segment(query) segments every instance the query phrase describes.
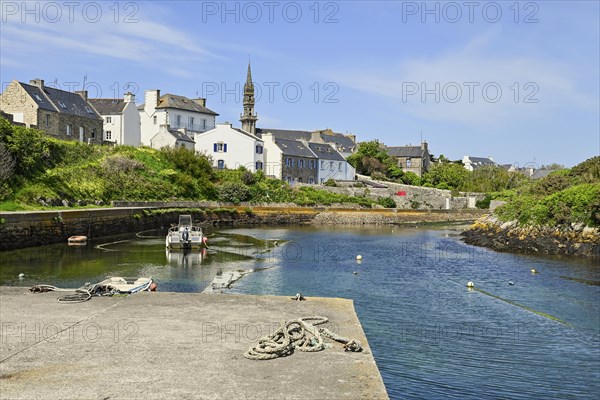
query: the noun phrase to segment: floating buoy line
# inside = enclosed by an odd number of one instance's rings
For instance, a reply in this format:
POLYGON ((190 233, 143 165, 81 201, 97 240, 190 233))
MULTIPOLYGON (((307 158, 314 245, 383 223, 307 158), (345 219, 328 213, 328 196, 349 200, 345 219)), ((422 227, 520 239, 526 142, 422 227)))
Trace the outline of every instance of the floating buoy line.
MULTIPOLYGON (((572 324, 559 318, 543 312, 536 310, 532 308, 502 297, 491 293, 479 288, 472 286, 468 286, 468 284, 474 282, 468 281, 467 286, 471 290, 477 291, 482 294, 509 304, 523 309, 541 316, 546 318, 560 323, 564 325, 572 327, 572 324)), ((454 280, 450 279, 449 280, 459 285, 460 283, 454 280)))

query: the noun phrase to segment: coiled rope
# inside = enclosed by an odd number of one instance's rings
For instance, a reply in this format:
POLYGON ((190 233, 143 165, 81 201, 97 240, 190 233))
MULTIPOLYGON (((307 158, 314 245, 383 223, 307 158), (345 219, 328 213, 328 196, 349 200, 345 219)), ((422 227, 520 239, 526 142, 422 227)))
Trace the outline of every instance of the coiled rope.
POLYGON ((78 303, 90 300, 92 296, 111 296, 117 293, 110 285, 92 284, 88 283, 80 288, 75 289, 73 288, 61 288, 46 284, 41 284, 35 285, 29 289, 30 292, 35 293, 40 293, 53 291, 62 292, 73 292, 75 293, 62 296, 57 298, 58 302, 65 303, 78 303))
POLYGON ((349 339, 336 334, 326 328, 318 328, 315 326, 327 323, 330 319, 320 316, 311 316, 282 322, 280 327, 272 334, 259 339, 258 344, 250 348, 244 355, 245 358, 253 360, 268 360, 291 355, 296 350, 307 352, 316 352, 325 349, 324 337, 343 343, 346 351, 358 352, 363 351, 359 341, 355 339, 349 339))

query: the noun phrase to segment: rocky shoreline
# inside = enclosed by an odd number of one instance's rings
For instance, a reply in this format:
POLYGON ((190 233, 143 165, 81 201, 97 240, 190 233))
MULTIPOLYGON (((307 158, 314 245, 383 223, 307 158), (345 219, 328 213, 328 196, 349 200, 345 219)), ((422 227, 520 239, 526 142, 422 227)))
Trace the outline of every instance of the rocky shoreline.
POLYGON ((498 251, 554 255, 561 255, 600 258, 600 232, 598 228, 588 227, 581 224, 573 224, 568 227, 558 227, 519 225, 517 221, 502 222, 492 215, 488 215, 479 219, 461 234, 465 243, 473 245, 491 248, 498 251))

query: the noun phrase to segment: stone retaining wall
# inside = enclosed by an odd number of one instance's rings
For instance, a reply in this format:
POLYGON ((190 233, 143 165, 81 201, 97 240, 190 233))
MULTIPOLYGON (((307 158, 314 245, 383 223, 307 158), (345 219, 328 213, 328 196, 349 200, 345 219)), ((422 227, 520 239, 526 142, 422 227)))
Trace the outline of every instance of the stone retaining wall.
POLYGON ((437 210, 474 208, 475 202, 483 199, 486 194, 478 193, 460 193, 460 196, 454 196, 450 190, 446 190, 387 182, 377 182, 388 187, 384 188, 366 187, 345 184, 342 186, 336 187, 320 186, 319 189, 327 190, 335 193, 356 196, 365 196, 376 200, 381 197, 391 197, 396 202, 396 207, 400 209, 437 210), (405 195, 398 195, 399 192, 404 192, 405 195), (469 198, 473 199, 469 205, 469 198))
POLYGON ((90 239, 153 229, 166 229, 176 222, 180 214, 191 214, 193 219, 202 225, 274 225, 327 224, 348 224, 352 225, 373 224, 396 224, 426 222, 471 221, 482 215, 482 210, 414 211, 387 209, 373 209, 355 210, 340 208, 317 207, 313 208, 290 207, 286 208, 275 206, 250 208, 242 206, 224 208, 184 208, 180 209, 168 208, 137 207, 21 212, 8 212, 0 213, 0 250, 6 250, 55 243, 66 243, 69 237, 75 235, 84 235, 90 239))

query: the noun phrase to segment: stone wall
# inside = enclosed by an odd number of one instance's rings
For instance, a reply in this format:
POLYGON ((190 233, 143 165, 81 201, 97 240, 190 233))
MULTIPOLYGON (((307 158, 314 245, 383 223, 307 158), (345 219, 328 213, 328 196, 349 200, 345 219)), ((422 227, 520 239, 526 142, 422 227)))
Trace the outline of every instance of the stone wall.
POLYGON ((180 214, 192 214, 193 219, 201 225, 268 224, 307 224, 313 219, 315 213, 295 212, 285 212, 255 213, 247 211, 239 211, 235 208, 227 209, 208 209, 204 210, 132 208, 113 208, 109 209, 93 209, 23 212, 10 212, 0 213, 0 250, 4 250, 56 243, 66 243, 69 237, 75 235, 83 235, 91 239, 127 233, 139 232, 144 230, 165 228, 165 232, 172 224, 176 224, 180 214))
POLYGON ((476 201, 484 199, 485 195, 480 193, 460 193, 460 196, 453 196, 451 191, 425 187, 400 184, 388 182, 377 182, 387 186, 387 188, 361 187, 356 187, 356 182, 350 185, 347 184, 341 187, 336 187, 318 186, 322 189, 337 193, 355 196, 366 196, 373 199, 377 199, 383 197, 392 197, 396 203, 396 207, 400 209, 437 210, 442 210, 447 209, 447 205, 452 209, 463 209, 468 208, 468 198, 473 197, 476 201), (404 196, 398 195, 399 192, 405 192, 404 196))
POLYGON ((337 224, 352 225, 375 224, 399 224, 427 222, 472 221, 482 215, 482 210, 412 211, 389 209, 370 209, 358 210, 323 207, 310 208, 269 206, 251 208, 240 206, 228 208, 184 209, 138 207, 101 209, 19 212, 0 212, 0 250, 5 250, 56 243, 66 243, 69 237, 75 235, 83 235, 91 239, 153 229, 167 229, 177 222, 179 214, 191 214, 194 221, 202 225, 266 225, 337 224))

